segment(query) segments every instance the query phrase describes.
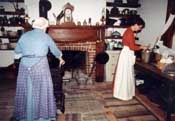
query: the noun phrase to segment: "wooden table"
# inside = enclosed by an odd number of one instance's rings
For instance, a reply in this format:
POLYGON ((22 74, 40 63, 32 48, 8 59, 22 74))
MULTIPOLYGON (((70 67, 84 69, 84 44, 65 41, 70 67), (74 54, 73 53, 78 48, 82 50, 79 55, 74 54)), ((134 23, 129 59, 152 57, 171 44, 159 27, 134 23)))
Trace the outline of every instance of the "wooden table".
POLYGON ((135 67, 135 71, 136 70, 146 75, 148 75, 148 76, 153 78, 154 79, 160 80, 161 82, 165 84, 166 88, 167 89, 165 93, 167 94, 167 97, 163 97, 167 100, 166 106, 167 104, 166 117, 166 121, 171 121, 171 117, 172 111, 173 102, 175 101, 175 94, 173 94, 173 90, 175 89, 175 76, 169 76, 169 75, 164 73, 158 68, 152 64, 146 63, 144 63, 140 61, 136 61, 135 67))

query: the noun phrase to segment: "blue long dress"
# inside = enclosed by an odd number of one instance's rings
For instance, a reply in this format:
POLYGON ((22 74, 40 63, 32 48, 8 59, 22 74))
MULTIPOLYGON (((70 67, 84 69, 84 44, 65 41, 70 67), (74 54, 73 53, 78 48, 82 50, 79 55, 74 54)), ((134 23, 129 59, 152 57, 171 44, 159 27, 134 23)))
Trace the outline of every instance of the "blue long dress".
POLYGON ((14 111, 14 118, 18 121, 45 121, 56 120, 56 106, 54 97, 53 92, 53 86, 50 72, 47 57, 46 57, 49 50, 50 48, 51 53, 57 58, 61 57, 62 56, 62 52, 58 49, 56 45, 49 35, 39 29, 34 29, 30 31, 23 34, 19 40, 15 49, 15 53, 18 54, 22 54, 22 57, 20 62, 16 88, 15 102, 14 111))

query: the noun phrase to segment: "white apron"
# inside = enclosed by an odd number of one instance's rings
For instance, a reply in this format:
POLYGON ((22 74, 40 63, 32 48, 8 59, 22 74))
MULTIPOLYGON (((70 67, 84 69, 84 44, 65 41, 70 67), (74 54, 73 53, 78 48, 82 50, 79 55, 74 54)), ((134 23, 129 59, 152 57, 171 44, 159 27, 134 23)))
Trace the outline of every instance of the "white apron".
POLYGON ((132 99, 133 96, 135 96, 135 82, 134 73, 134 69, 133 65, 135 64, 135 58, 134 51, 130 50, 129 47, 125 46, 124 46, 120 54, 117 66, 117 68, 115 73, 113 89, 113 97, 117 98, 121 100, 128 100, 132 99))

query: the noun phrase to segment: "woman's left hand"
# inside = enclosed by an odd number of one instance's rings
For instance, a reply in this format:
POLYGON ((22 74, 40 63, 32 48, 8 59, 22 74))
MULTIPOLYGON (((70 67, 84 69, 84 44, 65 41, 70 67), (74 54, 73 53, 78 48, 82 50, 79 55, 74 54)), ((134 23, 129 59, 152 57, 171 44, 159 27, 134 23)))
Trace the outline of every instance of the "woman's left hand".
POLYGON ((60 63, 59 64, 60 66, 65 64, 65 61, 61 58, 63 57, 59 58, 60 63))

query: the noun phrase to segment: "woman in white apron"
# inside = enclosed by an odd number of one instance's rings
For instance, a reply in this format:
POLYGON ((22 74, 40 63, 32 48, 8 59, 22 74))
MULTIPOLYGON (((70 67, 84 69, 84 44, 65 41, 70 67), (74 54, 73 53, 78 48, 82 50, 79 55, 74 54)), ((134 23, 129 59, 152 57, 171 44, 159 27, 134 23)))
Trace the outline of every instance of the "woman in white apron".
POLYGON ((133 66, 135 62, 135 58, 134 51, 136 50, 145 49, 148 47, 144 46, 139 46, 135 44, 135 37, 134 32, 138 32, 141 31, 142 28, 144 28, 145 24, 144 20, 142 18, 138 17, 132 17, 134 18, 130 19, 130 27, 127 28, 123 35, 122 41, 123 47, 120 54, 116 70, 114 78, 113 93, 113 97, 114 97, 121 100, 129 100, 133 98, 134 95, 135 97, 135 83, 134 74, 134 70, 133 66))

